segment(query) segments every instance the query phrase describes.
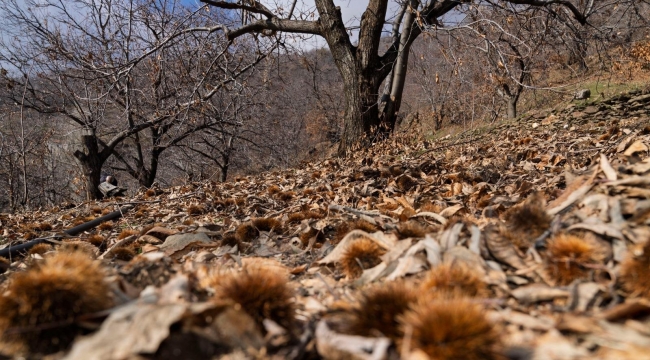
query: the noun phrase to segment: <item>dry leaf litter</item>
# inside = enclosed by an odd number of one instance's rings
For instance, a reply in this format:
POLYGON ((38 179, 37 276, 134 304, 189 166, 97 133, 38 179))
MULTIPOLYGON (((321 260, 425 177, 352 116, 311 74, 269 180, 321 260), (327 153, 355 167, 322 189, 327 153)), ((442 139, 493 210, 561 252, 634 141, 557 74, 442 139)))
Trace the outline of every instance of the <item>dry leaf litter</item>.
POLYGON ((72 359, 254 359, 650 359, 650 126, 650 95, 634 92, 591 105, 541 111, 520 120, 433 141, 414 141, 399 137, 348 158, 303 164, 300 168, 239 178, 226 183, 210 182, 166 189, 151 188, 130 199, 110 200, 28 213, 0 215, 1 236, 12 244, 53 235, 118 209, 122 200, 134 207, 121 218, 74 237, 58 238, 33 248, 26 254, 1 262, 0 351, 4 355, 72 359))

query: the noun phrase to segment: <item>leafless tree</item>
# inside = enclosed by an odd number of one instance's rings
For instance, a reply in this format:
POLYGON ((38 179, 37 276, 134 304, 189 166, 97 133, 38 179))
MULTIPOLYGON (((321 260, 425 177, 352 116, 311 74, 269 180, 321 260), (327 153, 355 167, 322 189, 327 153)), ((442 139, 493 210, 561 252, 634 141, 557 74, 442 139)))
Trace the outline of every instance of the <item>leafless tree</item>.
POLYGON ((7 70, 3 80, 13 90, 7 93, 11 99, 39 112, 60 115, 59 128, 80 135, 80 143, 74 154, 82 170, 87 197, 100 197, 97 187, 102 167, 113 154, 121 164, 121 168, 138 180, 141 185, 148 186, 154 181, 162 152, 178 143, 193 132, 208 128, 221 119, 211 119, 212 123, 200 123, 190 116, 192 108, 209 99, 263 58, 264 53, 247 51, 245 55, 236 51, 245 47, 245 41, 238 48, 230 47, 226 41, 214 36, 214 31, 202 27, 206 20, 214 21, 214 16, 201 9, 193 12, 185 8, 179 0, 146 1, 142 0, 29 0, 25 1, 7 0, 0 7, 10 32, 0 43, 0 61, 7 70), (205 76, 209 73, 219 73, 208 81, 205 76), (21 89, 27 89, 26 97, 22 97, 21 89))
POLYGON ((32 208, 37 206, 50 205, 63 199, 69 181, 56 178, 55 172, 62 173, 59 164, 49 163, 52 158, 49 147, 45 146, 51 139, 53 133, 48 125, 48 117, 33 112, 16 105, 4 103, 0 107, 0 211, 32 208))
MULTIPOLYGON (((248 13, 248 20, 236 28, 224 27, 226 37, 231 40, 250 33, 260 34, 280 32, 319 35, 325 39, 343 80, 345 99, 344 127, 338 153, 344 154, 363 139, 370 140, 379 134, 392 131, 401 103, 404 81, 408 64, 408 54, 413 41, 427 28, 439 26, 443 16, 463 6, 473 6, 475 2, 463 2, 454 0, 428 1, 422 2, 418 0, 398 1, 399 9, 396 13, 388 13, 388 0, 370 0, 358 26, 358 42, 354 45, 340 10, 332 0, 315 0, 315 9, 306 9, 295 11, 295 1, 281 5, 272 5, 257 1, 242 0, 234 2, 201 0, 217 8, 237 10, 248 13), (392 42, 386 51, 380 54, 380 40, 386 23, 393 25, 392 42), (383 92, 381 112, 379 106, 380 86, 387 77, 390 84, 383 92)), ((508 0, 504 2, 525 6, 542 6, 570 12, 577 22, 586 24, 587 18, 579 6, 568 0, 508 0)), ((485 2, 497 8, 501 3, 485 2)))
MULTIPOLYGON (((427 32, 446 46, 447 53, 442 46, 433 53, 444 53, 445 59, 463 58, 465 73, 468 68, 484 82, 493 84, 493 89, 504 102, 507 118, 514 118, 518 116, 517 105, 525 89, 561 91, 548 83, 548 73, 553 71, 554 64, 570 71, 572 76, 581 76, 587 68, 589 56, 607 54, 606 34, 612 23, 622 23, 620 16, 629 16, 633 8, 639 8, 638 4, 624 1, 596 3, 589 1, 577 5, 589 20, 588 27, 581 27, 572 20, 572 14, 553 8, 529 6, 504 2, 499 4, 485 1, 463 9, 458 14, 459 22, 444 28, 433 28, 427 32), (620 8, 628 9, 621 13, 620 8)), ((430 76, 414 80, 420 83, 429 82, 423 86, 431 88, 430 76)), ((436 105, 443 107, 448 104, 439 100, 436 105)), ((619 31, 626 33, 623 28, 618 27, 619 31)), ((456 87, 463 86, 457 80, 456 87)), ((461 68, 456 66, 455 73, 461 68)))
MULTIPOLYGON (((215 166, 217 171, 210 171, 205 174, 205 168, 212 168, 212 166, 205 166, 202 161, 193 161, 194 166, 189 167, 200 172, 197 180, 212 178, 218 173, 220 182, 226 181, 231 166, 242 156, 250 155, 242 152, 243 144, 251 144, 255 149, 265 147, 252 139, 256 132, 251 126, 258 109, 263 106, 257 99, 255 90, 260 90, 252 85, 245 86, 242 81, 228 86, 228 91, 213 97, 200 108, 195 110, 196 118, 215 119, 221 119, 202 131, 194 134, 181 144, 180 150, 184 153, 186 159, 196 159, 197 156, 215 166)), ((207 124, 211 120, 202 120, 207 124)))
POLYGON ((490 8, 478 7, 469 10, 466 14, 470 22, 463 27, 469 34, 462 43, 480 53, 484 53, 484 62, 488 65, 489 71, 488 77, 500 98, 504 100, 506 107, 506 114, 508 118, 513 119, 517 117, 517 104, 524 90, 532 86, 535 79, 534 73, 543 73, 543 64, 548 61, 548 53, 557 49, 557 44, 548 41, 558 29, 563 28, 563 23, 555 18, 552 13, 540 8, 535 8, 521 14, 512 4, 507 12, 497 12, 490 8))

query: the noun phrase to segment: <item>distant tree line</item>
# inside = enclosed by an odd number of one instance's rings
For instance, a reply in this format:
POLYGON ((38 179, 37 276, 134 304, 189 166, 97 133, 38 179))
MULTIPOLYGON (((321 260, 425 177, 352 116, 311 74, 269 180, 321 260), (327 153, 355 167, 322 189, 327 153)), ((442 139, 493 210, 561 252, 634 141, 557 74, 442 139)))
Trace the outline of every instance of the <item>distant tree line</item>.
POLYGON ((0 41, 0 108, 0 210, 12 210, 101 197, 97 189, 102 171, 113 172, 132 189, 209 179, 225 181, 231 173, 246 173, 291 165, 338 142, 339 155, 391 132, 413 111, 433 122, 435 129, 447 124, 518 116, 521 94, 551 89, 553 94, 560 94, 567 75, 576 79, 595 70, 611 71, 612 64, 629 61, 625 50, 619 53, 611 51, 614 46, 626 50, 648 38, 649 2, 636 0, 572 1, 515 0, 505 1, 398 1, 396 13, 390 13, 386 1, 372 0, 358 25, 342 24, 341 11, 331 0, 317 0, 315 8, 300 8, 293 0, 275 7, 258 1, 205 1, 206 6, 188 6, 179 0, 4 0, 0 5, 4 34, 0 41), (302 36, 322 36, 330 49, 300 50, 302 36), (562 76, 563 83, 552 77, 553 71, 562 76), (358 41, 349 35, 357 30, 358 41))

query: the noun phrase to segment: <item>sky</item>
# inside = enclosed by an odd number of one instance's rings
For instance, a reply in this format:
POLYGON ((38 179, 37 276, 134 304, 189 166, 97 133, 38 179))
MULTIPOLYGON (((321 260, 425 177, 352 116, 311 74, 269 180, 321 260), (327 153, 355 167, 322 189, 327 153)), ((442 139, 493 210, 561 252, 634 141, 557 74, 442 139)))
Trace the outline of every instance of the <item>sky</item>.
MULTIPOLYGON (((334 0, 335 6, 340 6, 345 24, 349 27, 354 27, 358 26, 362 14, 370 1, 364 0, 334 0)), ((306 40, 295 41, 294 45, 302 47, 306 49, 312 48, 316 48, 325 46, 325 41, 317 35, 306 40)), ((298 0, 295 14, 299 10, 306 12, 315 11, 314 0, 298 0)), ((292 1, 288 0, 267 0, 261 2, 272 9, 278 4, 285 9, 289 8, 292 1)), ((390 9, 396 9, 396 4, 395 0, 390 0, 388 14, 396 13, 390 9)), ((185 4, 201 5, 200 0, 183 0, 185 4)), ((354 44, 358 37, 357 31, 352 31, 352 40, 354 44)))
MULTIPOLYGON (((359 26, 360 19, 369 2, 368 0, 333 0, 336 6, 340 6, 345 24, 351 29, 351 39, 354 44, 358 39, 358 31, 353 30, 359 26)), ((326 46, 325 40, 318 36, 301 36, 299 37, 287 35, 285 38, 286 43, 302 49, 307 50, 326 46)), ((317 14, 315 8, 314 0, 298 0, 296 8, 295 14, 312 12, 317 14)), ((281 7, 287 11, 293 0, 259 0, 272 10, 281 7)), ((398 8, 397 0, 389 0, 388 18, 387 22, 391 21, 390 17, 396 15, 398 8)), ((191 7, 197 7, 205 5, 198 0, 181 0, 182 3, 191 7)), ((384 28, 387 36, 391 27, 389 23, 384 28)), ((0 31, 0 38, 6 36, 0 31)), ((20 2, 25 0, 17 0, 20 2)), ((234 2, 235 0, 228 0, 234 2)))

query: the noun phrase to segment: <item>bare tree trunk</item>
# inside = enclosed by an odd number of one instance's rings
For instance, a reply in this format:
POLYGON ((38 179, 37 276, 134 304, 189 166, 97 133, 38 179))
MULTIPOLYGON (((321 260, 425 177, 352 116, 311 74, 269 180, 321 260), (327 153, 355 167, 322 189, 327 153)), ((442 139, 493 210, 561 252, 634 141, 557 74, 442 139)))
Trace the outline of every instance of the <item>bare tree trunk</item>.
POLYGON ((226 164, 220 168, 220 182, 225 182, 227 179, 228 170, 229 166, 230 165, 226 164))
POLYGON ((236 137, 231 135, 228 140, 225 150, 221 152, 222 162, 220 165, 220 181, 224 183, 227 179, 230 162, 231 153, 233 149, 233 144, 236 137))
POLYGON ((386 65, 380 72, 380 59, 377 54, 384 19, 387 7, 387 2, 378 0, 371 0, 366 11, 362 14, 358 45, 356 49, 351 43, 342 19, 340 8, 335 6, 332 1, 317 0, 316 6, 320 15, 319 24, 325 37, 337 67, 343 79, 346 102, 344 117, 344 129, 338 151, 338 155, 344 155, 351 151, 355 150, 358 145, 366 145, 372 142, 381 132, 378 108, 379 87, 383 79, 390 70, 386 65))
POLYGON ((506 99, 507 105, 507 118, 510 119, 515 119, 517 116, 517 97, 512 96, 506 99))
POLYGON ((414 21, 416 8, 419 6, 419 0, 411 0, 405 14, 402 33, 400 38, 399 47, 397 58, 393 71, 389 76, 392 76, 390 94, 386 99, 385 107, 383 117, 383 123, 387 130, 392 131, 396 123, 396 115, 401 105, 402 96, 407 72, 408 60, 411 45, 416 36, 413 37, 410 30, 414 21))
POLYGON ((13 212, 16 210, 15 195, 14 185, 13 164, 13 159, 12 161, 10 157, 8 166, 9 164, 7 175, 8 173, 7 180, 8 184, 9 200, 9 206, 13 212))
POLYGON ((76 150, 74 154, 81 167, 83 174, 84 189, 86 193, 86 198, 89 200, 102 198, 102 195, 98 188, 100 180, 101 169, 104 161, 100 155, 96 136, 93 129, 82 129, 81 142, 82 150, 76 150))
POLYGON ((338 151, 340 155, 344 155, 349 151, 354 151, 359 146, 363 147, 374 141, 376 136, 379 136, 381 132, 377 106, 379 84, 377 79, 359 74, 354 74, 351 79, 344 79, 344 91, 346 102, 344 117, 344 129, 338 151))
POLYGON ((20 145, 21 162, 23 183, 23 187, 21 203, 24 209, 27 204, 28 198, 27 173, 26 153, 25 142, 24 114, 24 110, 25 96, 27 91, 27 87, 25 84, 23 91, 21 104, 20 111, 20 128, 21 132, 20 145))
MULTIPOLYGON (((390 96, 393 85, 395 67, 393 66, 392 70, 388 75, 384 83, 384 87, 380 101, 379 107, 380 111, 380 116, 385 117, 386 108, 387 102, 390 100, 390 96)), ((391 33, 391 38, 393 43, 397 43, 400 39, 400 28, 405 14, 408 10, 410 4, 406 1, 402 6, 398 14, 393 23, 393 27, 391 33)))
POLYGON ((517 116, 517 103, 522 92, 524 88, 523 83, 527 79, 528 75, 524 66, 522 64, 522 73, 520 76, 518 83, 515 88, 515 91, 512 91, 510 87, 506 84, 502 84, 497 90, 497 92, 506 103, 507 109, 507 119, 515 119, 517 116))

